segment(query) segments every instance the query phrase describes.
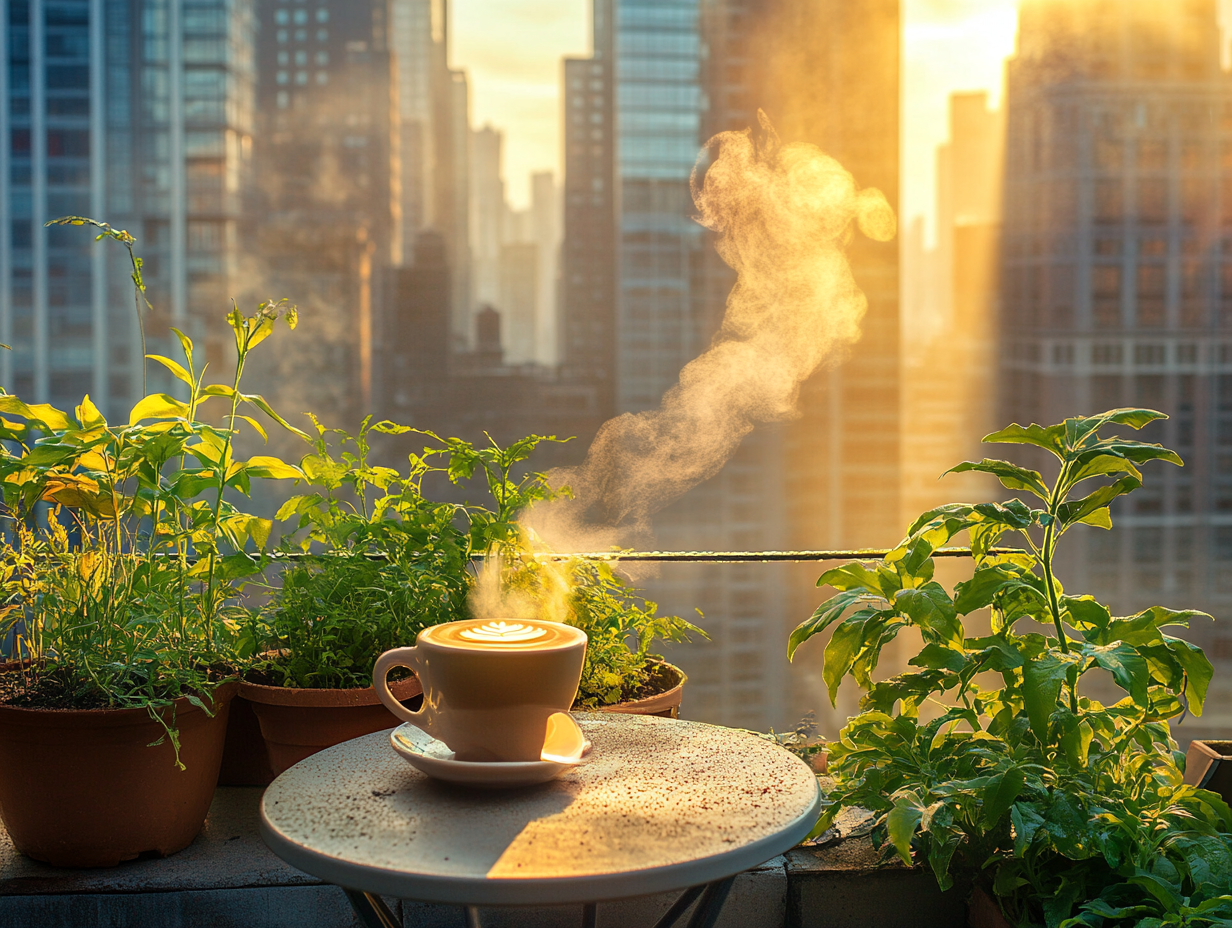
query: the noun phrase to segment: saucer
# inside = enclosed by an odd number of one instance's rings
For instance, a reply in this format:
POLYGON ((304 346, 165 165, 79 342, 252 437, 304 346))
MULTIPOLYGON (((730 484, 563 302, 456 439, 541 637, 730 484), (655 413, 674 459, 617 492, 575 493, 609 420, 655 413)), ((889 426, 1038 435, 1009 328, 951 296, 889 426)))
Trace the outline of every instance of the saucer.
MULTIPOLYGON (((390 733, 390 743, 395 751, 417 769, 432 778, 451 783, 481 788, 514 788, 548 782, 582 762, 582 758, 570 761, 542 759, 538 761, 510 762, 469 762, 456 760, 453 753, 446 745, 409 723, 404 723, 390 733)), ((590 742, 585 741, 582 756, 590 750, 590 742)))

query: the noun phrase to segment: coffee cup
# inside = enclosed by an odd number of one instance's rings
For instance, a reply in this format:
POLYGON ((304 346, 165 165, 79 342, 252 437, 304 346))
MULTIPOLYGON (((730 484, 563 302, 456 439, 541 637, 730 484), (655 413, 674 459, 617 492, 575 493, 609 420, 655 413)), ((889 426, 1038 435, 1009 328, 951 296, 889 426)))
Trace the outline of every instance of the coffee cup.
POLYGON ((414 725, 450 747, 457 760, 491 762, 538 761, 544 753, 550 718, 557 729, 566 724, 576 730, 576 724, 566 715, 577 695, 587 644, 586 633, 574 627, 546 620, 467 620, 428 627, 418 634, 415 645, 386 651, 377 659, 373 673, 374 687, 383 704, 399 719, 414 725), (386 676, 393 667, 406 667, 416 672, 423 690, 423 706, 418 712, 407 709, 390 692, 386 676))

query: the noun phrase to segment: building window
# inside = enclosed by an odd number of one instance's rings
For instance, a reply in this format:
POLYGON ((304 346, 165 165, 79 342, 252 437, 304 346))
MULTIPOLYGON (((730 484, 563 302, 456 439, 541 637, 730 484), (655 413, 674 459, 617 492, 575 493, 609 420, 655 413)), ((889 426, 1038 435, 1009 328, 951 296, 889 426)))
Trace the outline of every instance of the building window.
POLYGON ((287 71, 278 71, 276 74, 276 81, 279 85, 288 83, 289 77, 287 71))
POLYGON ((325 71, 318 71, 316 74, 316 81, 318 85, 324 85, 328 83, 328 73, 325 71))
POLYGON ((329 21, 329 11, 325 8, 319 8, 316 12, 316 21, 319 23, 324 23, 329 21))
POLYGON ((296 85, 308 85, 308 71, 297 71, 295 78, 296 85))

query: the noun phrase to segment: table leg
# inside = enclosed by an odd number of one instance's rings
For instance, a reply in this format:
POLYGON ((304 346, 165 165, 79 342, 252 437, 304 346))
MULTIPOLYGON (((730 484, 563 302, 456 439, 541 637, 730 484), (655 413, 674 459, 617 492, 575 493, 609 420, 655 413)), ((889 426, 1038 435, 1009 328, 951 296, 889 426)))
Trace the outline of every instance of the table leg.
POLYGON ((734 882, 735 876, 707 885, 689 923, 687 928, 713 928, 718 919, 727 896, 734 882))
POLYGON ((479 909, 475 906, 465 906, 466 920, 466 924, 467 928, 482 928, 479 909))
POLYGON ((354 910, 365 928, 402 928, 401 921, 395 917, 378 895, 352 889, 343 888, 354 910))
POLYGON ((656 924, 654 928, 673 928, 681 916, 703 891, 707 886, 699 885, 686 890, 676 901, 656 924))
POLYGON ((596 928, 597 924, 597 903, 585 903, 583 909, 582 928, 596 928))

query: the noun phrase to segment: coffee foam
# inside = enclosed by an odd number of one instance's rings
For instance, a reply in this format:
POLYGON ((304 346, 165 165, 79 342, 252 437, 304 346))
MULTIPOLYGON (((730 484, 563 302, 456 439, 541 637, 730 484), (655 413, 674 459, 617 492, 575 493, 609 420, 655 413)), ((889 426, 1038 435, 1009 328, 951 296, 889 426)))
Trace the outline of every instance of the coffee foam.
POLYGON ((454 622, 426 628, 419 636, 419 642, 467 650, 547 650, 575 645, 586 636, 581 630, 561 624, 531 620, 510 620, 491 619, 454 622))

